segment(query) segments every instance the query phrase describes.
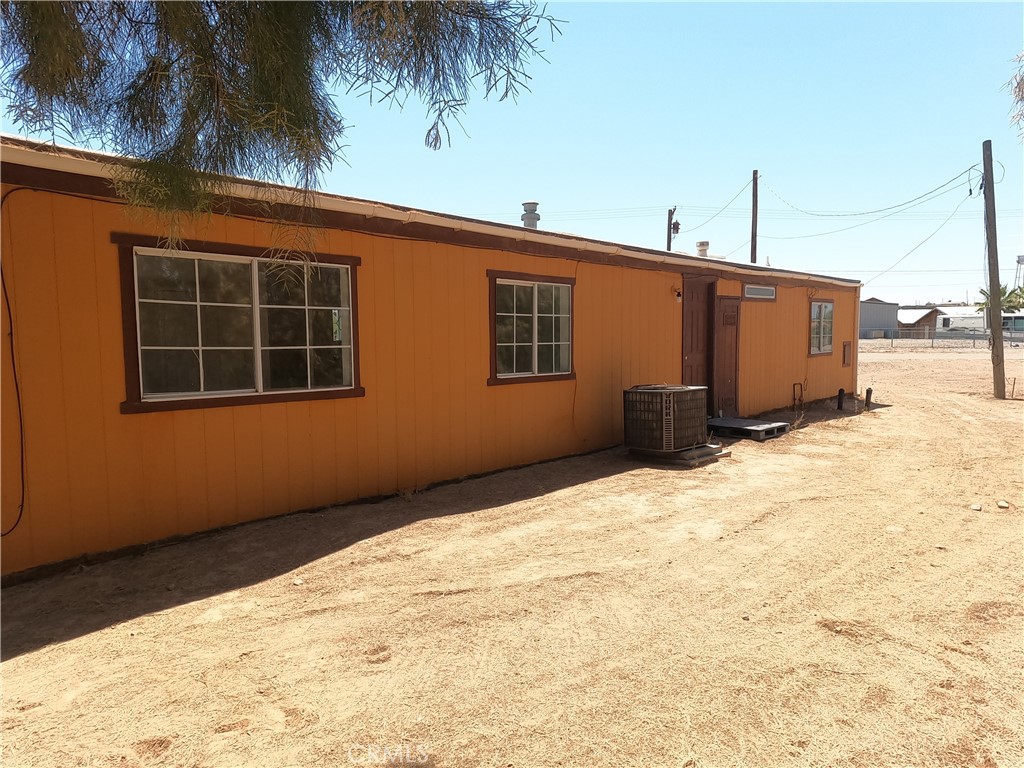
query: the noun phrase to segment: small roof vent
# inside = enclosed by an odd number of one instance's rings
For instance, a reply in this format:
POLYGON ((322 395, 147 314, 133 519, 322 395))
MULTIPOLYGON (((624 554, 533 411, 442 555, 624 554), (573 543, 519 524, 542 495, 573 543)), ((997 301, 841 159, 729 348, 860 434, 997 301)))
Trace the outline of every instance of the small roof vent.
POLYGON ((540 216, 537 212, 539 203, 535 201, 527 201, 522 203, 524 212, 521 216, 524 226, 527 228, 537 229, 540 216))

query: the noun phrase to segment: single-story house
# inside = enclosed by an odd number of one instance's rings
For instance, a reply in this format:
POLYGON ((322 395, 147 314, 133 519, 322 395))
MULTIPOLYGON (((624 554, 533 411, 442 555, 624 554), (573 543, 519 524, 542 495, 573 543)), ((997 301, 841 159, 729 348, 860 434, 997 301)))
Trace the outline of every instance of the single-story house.
POLYGON ((860 301, 860 330, 859 339, 883 338, 892 339, 899 327, 897 313, 899 307, 898 303, 886 302, 873 297, 860 301))
POLYGON ((2 383, 2 569, 4 574, 295 511, 424 488, 438 482, 613 446, 622 443, 622 391, 640 383, 707 385, 710 412, 745 416, 857 389, 858 281, 707 259, 327 194, 314 197, 317 229, 305 231, 318 245, 302 260, 277 257, 282 220, 304 214, 282 202, 268 221, 264 200, 279 187, 236 180, 222 209, 194 221, 170 249, 158 220, 128 207, 112 187, 110 157, 7 137, 2 140, 3 329, 2 383))
POLYGON ((939 309, 935 307, 899 307, 897 314, 901 338, 918 338, 929 339, 934 337, 936 332, 937 319, 940 313, 939 309))

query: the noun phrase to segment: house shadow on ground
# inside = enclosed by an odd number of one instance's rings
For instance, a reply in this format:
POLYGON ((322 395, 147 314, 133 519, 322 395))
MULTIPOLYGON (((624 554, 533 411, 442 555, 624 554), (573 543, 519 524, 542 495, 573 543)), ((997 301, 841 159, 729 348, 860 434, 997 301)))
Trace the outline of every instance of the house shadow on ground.
POLYGON ((491 509, 638 469, 621 447, 592 454, 538 464, 440 486, 425 492, 392 497, 372 503, 358 503, 283 516, 153 545, 134 553, 91 564, 75 564, 51 575, 5 587, 2 592, 2 620, 0 638, 3 661, 54 643, 63 642, 141 616, 238 589, 286 574, 366 539, 425 520, 491 509))
MULTIPOLYGON (((630 455, 619 446, 588 455, 552 461, 447 484, 425 492, 292 514, 147 546, 131 554, 68 565, 56 573, 3 588, 0 630, 0 658, 7 660, 54 643, 67 641, 132 619, 256 584, 294 571, 365 540, 421 521, 492 509, 646 467, 663 471, 687 471, 685 466, 630 455)), ((817 423, 859 415, 848 397, 845 411, 836 411, 834 398, 807 405, 795 419, 792 411, 776 411, 759 418, 790 423, 797 429, 817 423)), ((713 439, 729 447, 739 438, 713 439)))

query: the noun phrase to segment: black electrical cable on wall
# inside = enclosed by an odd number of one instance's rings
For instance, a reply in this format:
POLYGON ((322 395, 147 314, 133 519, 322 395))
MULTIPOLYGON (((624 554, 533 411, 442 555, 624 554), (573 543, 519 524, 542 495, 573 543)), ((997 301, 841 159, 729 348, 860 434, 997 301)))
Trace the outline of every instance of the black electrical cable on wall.
MULTIPOLYGON (((0 258, 0 281, 8 322, 8 340, 15 395, 19 429, 20 489, 20 495, 17 518, 7 530, 0 532, 0 538, 5 537, 14 531, 20 523, 24 512, 26 493, 26 482, 25 478, 26 462, 24 419, 20 386, 15 355, 13 315, 5 277, 3 271, 3 262, 0 258)), ((6 203, 9 196, 15 192, 29 188, 18 188, 5 193, 0 200, 0 213, 6 203)))
MULTIPOLYGON (((26 474, 27 458, 22 397, 15 354, 14 325, 10 299, 3 267, 3 260, 0 260, 0 284, 6 309, 6 315, 9 323, 8 342, 11 359, 11 364, 19 426, 20 482, 20 495, 17 518, 8 529, 0 532, 0 538, 5 537, 13 532, 23 519, 27 492, 26 474)), ((0 199, 0 214, 3 210, 9 197, 19 191, 40 192, 96 202, 107 202, 124 205, 124 201, 114 200, 102 200, 94 196, 54 190, 38 189, 31 187, 17 187, 6 192, 0 199)), ((11 259, 9 250, 6 259, 11 259)))

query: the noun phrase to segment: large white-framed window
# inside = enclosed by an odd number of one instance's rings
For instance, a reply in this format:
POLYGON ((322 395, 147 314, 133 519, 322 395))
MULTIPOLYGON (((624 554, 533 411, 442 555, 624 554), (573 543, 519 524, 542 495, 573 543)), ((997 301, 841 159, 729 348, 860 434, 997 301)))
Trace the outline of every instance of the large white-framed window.
POLYGON ((508 383, 527 380, 549 380, 555 378, 571 378, 573 374, 572 344, 574 279, 570 278, 549 277, 489 271, 491 290, 491 328, 492 354, 490 383, 508 383))
POLYGON ((810 355, 831 354, 833 343, 833 323, 834 303, 830 300, 825 301, 811 301, 810 306, 810 355))
POLYGON ((274 400, 343 396, 358 388, 354 303, 352 259, 338 258, 339 263, 309 262, 201 251, 176 251, 137 245, 122 254, 122 270, 130 269, 137 365, 132 366, 138 382, 128 382, 127 404, 141 406, 127 410, 147 410, 146 405, 195 401, 209 405, 244 403, 248 400, 274 400))

